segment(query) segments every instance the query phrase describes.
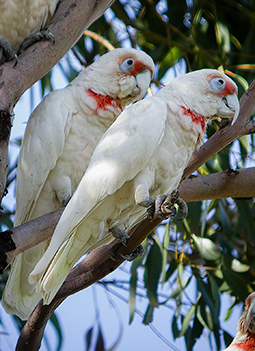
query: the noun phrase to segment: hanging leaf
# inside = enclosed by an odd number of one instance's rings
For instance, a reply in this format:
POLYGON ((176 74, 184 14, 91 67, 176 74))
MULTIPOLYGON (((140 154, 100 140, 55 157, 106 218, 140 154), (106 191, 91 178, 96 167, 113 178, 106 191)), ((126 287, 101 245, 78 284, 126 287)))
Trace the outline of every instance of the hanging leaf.
POLYGON ((92 339, 93 327, 91 327, 86 333, 85 335, 86 347, 85 351, 89 351, 89 350, 91 343, 92 339))
POLYGON ((152 322, 153 320, 153 318, 154 306, 149 303, 145 314, 144 316, 143 323, 144 324, 146 325, 152 322))
POLYGON ((182 322, 182 327, 180 331, 179 336, 180 337, 184 336, 189 327, 189 324, 193 318, 195 313, 196 308, 196 304, 193 304, 184 318, 182 322))
POLYGON ((95 351, 105 351, 104 342, 104 340, 100 324, 98 326, 98 334, 97 338, 96 343, 95 351))
POLYGON ((144 266, 145 270, 144 278, 145 286, 147 290, 147 294, 150 301, 150 304, 155 307, 158 307, 158 299, 157 295, 158 283, 159 281, 162 268, 162 256, 161 251, 157 243, 155 241, 154 244, 151 246, 144 266))
POLYGON ((60 324, 56 314, 54 312, 50 318, 50 320, 54 327, 57 333, 58 339, 58 343, 57 350, 55 351, 59 351, 61 349, 63 338, 63 336, 60 324))

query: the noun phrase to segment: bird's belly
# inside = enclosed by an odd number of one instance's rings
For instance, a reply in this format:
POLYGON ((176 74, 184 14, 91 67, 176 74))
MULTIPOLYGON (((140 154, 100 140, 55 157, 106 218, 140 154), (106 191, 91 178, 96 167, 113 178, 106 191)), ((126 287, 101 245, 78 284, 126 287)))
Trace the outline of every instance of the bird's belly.
POLYGON ((45 185, 46 187, 48 181, 51 185, 52 191, 54 192, 61 203, 72 196, 87 168, 93 152, 98 142, 107 128, 102 126, 95 116, 88 118, 93 119, 93 124, 89 123, 86 118, 81 118, 77 115, 73 122, 68 136, 66 139, 63 151, 54 168, 50 173, 45 185))
POLYGON ((21 0, 17 1, 11 0, 0 0, 1 17, 0 26, 0 37, 6 39, 12 46, 15 51, 18 50, 20 45, 25 38, 30 35, 40 30, 46 23, 49 17, 54 10, 58 1, 59 0, 21 0))

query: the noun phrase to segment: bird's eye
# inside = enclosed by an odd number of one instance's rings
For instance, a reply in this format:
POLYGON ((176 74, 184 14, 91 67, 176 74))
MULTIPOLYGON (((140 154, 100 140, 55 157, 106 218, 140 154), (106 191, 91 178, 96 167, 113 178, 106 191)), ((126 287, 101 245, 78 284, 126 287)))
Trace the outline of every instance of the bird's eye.
POLYGON ((130 71, 134 69, 134 59, 132 58, 128 58, 124 60, 119 66, 121 71, 130 71))
POLYGON ((213 78, 209 83, 210 86, 213 91, 217 93, 224 90, 225 89, 225 85, 226 83, 224 79, 217 77, 215 78, 213 78))

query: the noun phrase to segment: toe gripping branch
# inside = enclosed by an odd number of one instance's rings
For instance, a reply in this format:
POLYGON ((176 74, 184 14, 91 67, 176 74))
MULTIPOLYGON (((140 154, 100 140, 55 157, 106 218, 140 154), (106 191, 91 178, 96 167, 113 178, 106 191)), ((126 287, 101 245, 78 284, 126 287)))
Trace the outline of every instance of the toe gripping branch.
MULTIPOLYGON (((178 205, 180 211, 181 217, 176 220, 182 220, 186 218, 188 213, 187 203, 179 197, 179 190, 175 190, 169 195, 159 195, 138 204, 144 207, 148 207, 147 212, 148 219, 151 221, 157 217, 161 219, 165 219, 171 217, 176 217, 177 213, 176 205, 178 205)), ((117 261, 115 257, 118 250, 122 245, 127 246, 128 241, 130 237, 125 231, 121 229, 116 227, 111 227, 110 231, 114 237, 120 239, 120 243, 115 244, 109 251, 109 255, 112 260, 117 261)), ((126 260, 131 261, 140 256, 144 255, 144 248, 140 244, 133 252, 127 255, 123 255, 118 252, 119 255, 126 260)))
POLYGON ((14 59, 15 61, 15 66, 17 62, 17 57, 16 53, 12 48, 9 42, 2 38, 0 38, 0 65, 5 63, 6 62, 10 61, 14 59))
MULTIPOLYGON (((114 237, 120 239, 121 242, 116 244, 110 249, 108 253, 111 259, 115 261, 117 261, 115 257, 117 252, 121 245, 127 246, 128 241, 130 237, 129 236, 125 231, 119 228, 115 227, 114 227, 110 229, 110 231, 114 237)), ((144 253, 144 249, 142 245, 139 245, 134 251, 129 254, 125 255, 122 255, 121 253, 117 253, 124 259, 130 261, 132 261, 138 257, 142 256, 144 253)))
POLYGON ((37 32, 25 38, 23 42, 22 42, 18 52, 18 55, 25 51, 27 48, 36 43, 40 41, 46 40, 51 41, 52 41, 53 45, 55 42, 54 35, 53 37, 52 33, 47 30, 43 30, 38 32, 37 32))
POLYGON ((179 207, 180 212, 181 216, 180 218, 175 218, 178 220, 182 220, 186 218, 188 213, 188 208, 186 202, 179 197, 179 192, 176 188, 170 195, 158 195, 150 199, 145 203, 141 204, 142 206, 149 207, 147 210, 147 215, 150 220, 152 220, 156 217, 163 219, 166 219, 170 217, 176 217, 177 213, 177 209, 175 205, 178 205, 179 207))

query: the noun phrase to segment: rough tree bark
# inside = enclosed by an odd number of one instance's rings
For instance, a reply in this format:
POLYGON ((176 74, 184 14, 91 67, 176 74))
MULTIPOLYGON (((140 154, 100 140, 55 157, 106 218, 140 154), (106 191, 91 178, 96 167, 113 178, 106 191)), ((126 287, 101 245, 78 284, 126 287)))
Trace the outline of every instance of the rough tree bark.
MULTIPOLYGON (((117 262, 109 259, 108 252, 111 247, 116 244, 117 240, 92 252, 70 272, 66 280, 53 300, 50 305, 45 305, 40 301, 22 330, 21 334, 18 341, 16 351, 22 351, 26 350, 33 351, 37 351, 40 345, 44 330, 48 320, 54 311, 63 301, 68 296, 91 285, 101 279, 114 270, 124 261, 118 253, 125 254, 131 253, 146 237, 150 232, 160 224, 161 220, 157 218, 151 221, 146 218, 133 228, 128 231, 131 237, 126 248, 122 244, 116 254, 117 262)), ((254 132, 254 122, 250 119, 255 109, 255 82, 253 82, 247 92, 242 96, 240 114, 238 119, 234 126, 228 125, 218 130, 206 143, 202 145, 199 151, 195 153, 184 172, 184 178, 186 178, 212 156, 238 137, 254 132)), ((238 174, 234 172, 222 173, 210 176, 214 183, 214 187, 217 189, 217 183, 221 188, 221 192, 226 183, 226 175, 229 184, 245 179, 245 172, 248 177, 252 176, 252 181, 254 181, 254 168, 250 168, 252 169, 239 171, 238 174)), ((201 182, 203 182, 203 187, 206 191, 213 186, 207 182, 203 176, 192 179, 187 179, 187 185, 189 181, 193 182, 197 179, 198 187, 202 187, 201 182)), ((232 193, 224 192, 224 196, 241 196, 241 193, 237 193, 236 190, 232 193)), ((214 190, 213 198, 219 197, 219 193, 214 190)), ((248 197, 255 193, 252 188, 252 194, 249 189, 248 197)), ((185 186, 183 183, 183 194, 185 199, 185 186)), ((190 189, 186 194, 188 200, 190 189)), ((197 197, 196 200, 202 199, 197 197)))
MULTIPOLYGON (((229 170, 222 172, 213 174, 193 176, 185 180, 181 185, 179 190, 181 198, 187 202, 191 202, 231 197, 234 198, 248 198, 255 197, 255 166, 247 169, 242 169, 237 171, 229 170)), ((0 234, 0 272, 9 266, 17 255, 23 252, 45 240, 50 239, 64 208, 50 213, 32 220, 26 223, 6 231, 0 234)))
MULTIPOLYGON (((48 27, 55 38, 54 48, 51 42, 43 42, 35 44, 19 56, 18 66, 14 67, 12 61, 0 67, 0 130, 5 132, 0 133, 0 199, 4 192, 8 158, 7 151, 11 122, 12 108, 26 89, 48 72, 81 36, 84 30, 110 6, 113 0, 72 0, 63 0, 48 27)), ((51 304, 45 306, 40 302, 24 327, 18 342, 16 350, 21 351, 26 350, 33 351, 39 349, 45 326, 50 316, 59 304, 68 296, 94 283, 118 267, 124 261, 119 255, 119 261, 113 261, 108 258, 108 249, 116 243, 116 240, 109 245, 99 248, 90 254, 72 270, 51 304)), ((255 108, 255 83, 253 82, 249 89, 242 97, 240 117, 234 126, 229 125, 221 129, 210 138, 193 156, 184 174, 185 179, 195 170, 213 155, 219 151, 225 146, 240 136, 254 132, 254 123, 249 119, 255 108)), ((128 232, 132 235, 127 248, 121 245, 119 252, 124 254, 132 252, 160 222, 159 218, 152 221, 146 219, 128 232)), ((224 179, 225 175, 216 174, 214 180, 209 181, 210 189, 213 183, 220 184, 220 176, 224 179)), ((197 177, 196 183, 202 182, 204 190, 207 186, 203 177, 197 177)), ((54 218, 56 222, 51 224, 47 235, 51 235, 58 219, 54 218)), ((183 197, 191 202, 190 188, 183 197)), ((185 193, 185 183, 190 181, 195 183, 195 178, 187 180, 180 189, 185 193)), ((238 177, 234 176, 229 183, 236 182, 238 177)), ((231 193, 226 196, 239 196, 231 193)), ((254 179, 254 170, 251 169, 252 174, 254 179)), ((245 174, 240 171, 241 177, 245 174)), ((249 196, 253 195, 249 191, 249 196)))
POLYGON ((12 110, 14 106, 23 93, 37 81, 43 77, 70 49, 77 41, 81 36, 87 27, 103 14, 108 7, 112 4, 114 0, 62 0, 59 5, 56 12, 48 26, 55 39, 55 45, 50 41, 44 41, 34 44, 19 56, 18 63, 15 67, 13 61, 6 63, 0 67, 0 164, 0 199, 2 199, 6 185, 6 178, 8 163, 8 145, 12 119, 12 110))

